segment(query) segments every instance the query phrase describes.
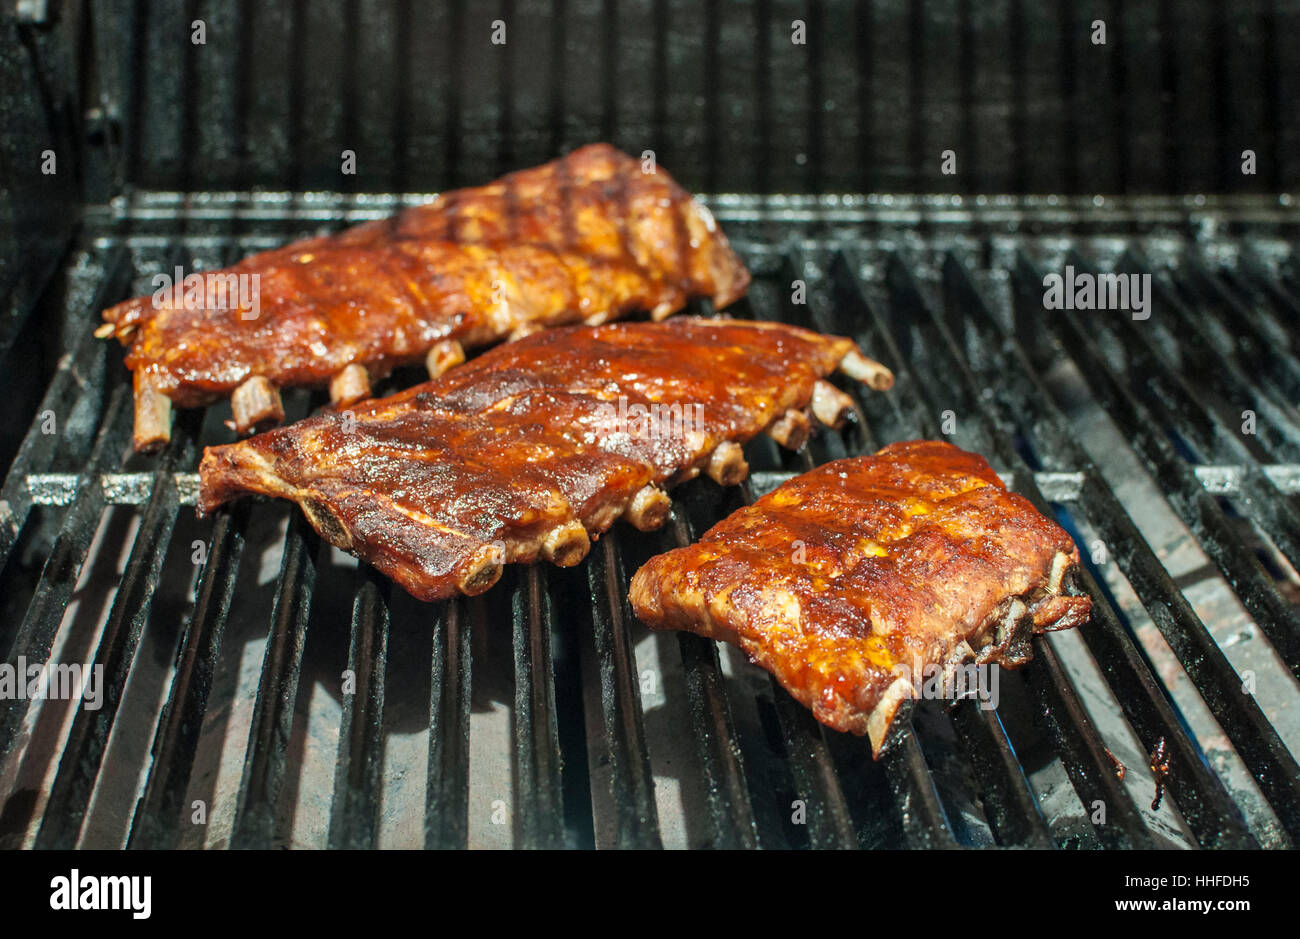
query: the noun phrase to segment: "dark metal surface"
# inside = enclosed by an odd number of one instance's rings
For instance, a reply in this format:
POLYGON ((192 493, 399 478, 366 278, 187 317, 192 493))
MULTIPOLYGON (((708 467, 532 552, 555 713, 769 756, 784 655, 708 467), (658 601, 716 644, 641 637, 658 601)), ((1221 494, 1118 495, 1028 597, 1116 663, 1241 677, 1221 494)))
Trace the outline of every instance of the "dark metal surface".
POLYGON ((622 585, 628 581, 617 547, 618 535, 611 533, 595 546, 588 564, 590 593, 592 598, 593 644, 599 673, 601 708, 605 741, 610 761, 610 795, 615 808, 616 843, 621 847, 652 848, 661 846, 643 713, 634 651, 630 636, 630 623, 634 620, 622 585))
POLYGON ((1131 0, 1101 3, 955 0, 587 0, 427 3, 399 0, 257 3, 246 0, 95 0, 86 19, 96 66, 99 135, 87 150, 100 202, 122 187, 405 191, 450 188, 544 160, 578 144, 605 139, 637 155, 648 148, 692 190, 754 192, 1278 192, 1300 184, 1300 128, 1288 103, 1296 98, 1300 5, 1296 0, 1131 0), (1241 173, 1242 150, 1257 153, 1256 174, 1241 173), (345 148, 357 154, 355 176, 340 172, 345 148), (956 172, 942 171, 945 150, 956 153, 956 172), (204 43, 192 41, 195 20, 205 23, 204 43), (1098 19, 1105 24, 1105 44, 1095 41, 1098 19))
POLYGON ((377 828, 380 798, 382 793, 383 723, 389 618, 387 600, 390 584, 375 569, 368 569, 354 600, 349 656, 349 671, 356 687, 344 697, 329 838, 330 848, 358 849, 377 846, 377 828))
POLYGON ((271 615, 271 623, 240 787, 231 847, 268 847, 274 845, 275 815, 285 778, 288 749, 312 595, 315 588, 317 536, 302 516, 294 516, 286 533, 278 589, 271 615))

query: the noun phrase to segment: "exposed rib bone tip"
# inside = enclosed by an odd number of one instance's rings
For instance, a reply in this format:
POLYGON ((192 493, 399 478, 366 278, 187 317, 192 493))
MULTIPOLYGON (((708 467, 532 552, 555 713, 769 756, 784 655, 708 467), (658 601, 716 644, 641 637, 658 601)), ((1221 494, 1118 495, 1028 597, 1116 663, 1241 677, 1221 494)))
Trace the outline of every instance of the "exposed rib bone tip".
POLYGON ((547 532, 541 543, 541 554, 547 560, 561 567, 568 567, 578 564, 587 554, 590 548, 590 538, 583 524, 575 519, 547 532))
POLYGON ((834 428, 840 427, 853 408, 852 398, 825 380, 818 380, 814 385, 811 407, 814 416, 821 424, 834 428))
POLYGON ((1070 557, 1063 552, 1057 552, 1054 558, 1049 577, 1048 592, 1053 595, 1060 594, 1063 577, 1070 564, 1070 557))
POLYGON ((865 729, 871 743, 874 757, 878 758, 885 743, 893 716, 903 701, 916 695, 915 686, 905 677, 899 676, 887 687, 865 722, 865 729))
POLYGON ((240 434, 249 433, 260 425, 281 422, 285 418, 279 391, 265 376, 255 376, 247 380, 236 389, 231 398, 235 429, 240 434))
POLYGON ((141 452, 154 452, 169 442, 171 425, 172 407, 170 399, 146 381, 137 381, 135 389, 133 443, 135 450, 141 452))
POLYGON ((366 398, 370 396, 370 386, 369 375, 365 367, 356 362, 348 365, 332 378, 329 387, 331 402, 334 407, 343 407, 366 398))
POLYGON ((798 450, 804 446, 810 436, 811 428, 811 423, 806 413, 799 409, 789 409, 769 427, 765 433, 782 446, 792 450, 798 450))
POLYGON ((661 302, 651 309, 650 314, 652 322, 659 322, 671 316, 680 308, 681 305, 671 300, 667 300, 661 302))
POLYGON ((115 323, 106 322, 95 329, 94 333, 95 337, 103 339, 114 335, 116 328, 115 323))
POLYGON ((993 645, 1000 648, 1012 633, 1021 619, 1027 615, 1028 609, 1023 601, 1018 598, 1013 598, 1006 608, 1005 614, 998 624, 993 645))
POLYGON ((717 483, 724 486, 738 485, 748 476, 749 468, 740 445, 732 441, 723 441, 711 455, 706 470, 707 474, 717 483))
POLYGON ((318 533, 328 542, 344 550, 353 550, 354 545, 351 533, 325 500, 315 495, 306 495, 299 499, 300 507, 318 533))
POLYGON ((488 590, 501 578, 506 557, 498 544, 484 544, 468 562, 458 584, 460 591, 468 596, 475 596, 488 590))
POLYGON ((948 665, 955 666, 975 657, 975 652, 966 639, 963 639, 956 644, 948 658, 948 665))
POLYGON ((879 362, 864 355, 858 350, 854 349, 844 356, 839 365, 840 370, 853 379, 866 384, 875 390, 888 390, 894 383, 894 376, 891 370, 879 362))
POLYGON ((662 527, 667 518, 671 508, 671 499, 665 491, 653 485, 646 485, 635 494, 624 514, 624 518, 640 531, 651 531, 662 527))
POLYGON ((466 357, 464 349, 457 340, 443 340, 434 345, 426 355, 426 367, 431 379, 439 378, 449 369, 464 362, 466 357))

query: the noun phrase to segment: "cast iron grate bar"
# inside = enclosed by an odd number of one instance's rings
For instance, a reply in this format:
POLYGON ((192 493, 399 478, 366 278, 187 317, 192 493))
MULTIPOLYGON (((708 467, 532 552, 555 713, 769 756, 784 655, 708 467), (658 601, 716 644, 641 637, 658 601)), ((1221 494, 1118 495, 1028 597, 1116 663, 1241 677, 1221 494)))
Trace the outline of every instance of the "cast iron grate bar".
POLYGON ((206 546, 206 560, 199 576, 194 607, 182 638, 173 680, 155 735, 145 787, 134 816, 128 846, 134 848, 170 848, 176 846, 185 797, 198 750, 207 705, 243 551, 251 504, 243 501, 230 508, 216 511, 212 531, 206 546))
POLYGON ((1133 541, 1141 537, 1127 516, 1116 515, 1114 496, 1093 478, 1088 478, 1079 504, 1105 543, 1113 547, 1115 557, 1157 628, 1191 679, 1203 699, 1277 811, 1284 826, 1294 835, 1300 832, 1300 768, 1276 732, 1212 636, 1145 543, 1133 541))
POLYGON ((959 702, 953 710, 953 722, 961 737, 977 781, 985 815, 999 844, 1038 848, 1055 847, 1049 828, 1004 728, 995 710, 985 708, 982 702, 968 699, 959 702))
POLYGON ((1074 689, 1050 642, 1040 635, 1033 640, 1036 667, 1025 671, 1025 680, 1038 704, 1037 715, 1047 724, 1072 784, 1101 843, 1109 848, 1150 848, 1155 846, 1142 816, 1119 779, 1101 737, 1074 689))
POLYGON ((471 696, 471 631, 464 600, 454 598, 439 605, 432 632, 431 697, 424 834, 425 848, 465 848, 468 837, 469 743, 471 696))
POLYGON ((539 564, 532 564, 519 571, 511 602, 513 630, 515 685, 514 718, 514 737, 519 790, 517 798, 516 827, 522 846, 528 848, 564 847, 565 832, 561 778, 561 753, 559 744, 551 644, 552 612, 543 570, 539 564))
MULTIPOLYGON (((689 713, 705 785, 712 836, 710 847, 724 849, 758 847, 758 837, 740 749, 725 692, 716 643, 692 634, 679 633, 678 641, 684 672, 689 713)), ((675 499, 668 525, 675 547, 685 546, 693 540, 680 503, 675 499)))
MULTIPOLYGON (((1173 422, 1215 459, 1217 454, 1232 454, 1235 462, 1254 460, 1255 454, 1272 450, 1294 460, 1300 438, 1293 406, 1250 375, 1238 359, 1238 327, 1225 336, 1226 326, 1216 318, 1217 306, 1193 278, 1179 278, 1176 284, 1154 269, 1131 247, 1116 261, 1116 270, 1151 276, 1153 315, 1135 326, 1131 317, 1118 317, 1105 324, 1111 334, 1118 334, 1132 360, 1127 363, 1131 372, 1142 360, 1158 368, 1158 381, 1152 382, 1156 400, 1167 401, 1173 422), (1262 423, 1279 435, 1275 447, 1264 434, 1251 441, 1232 429, 1227 407, 1257 409, 1262 423), (1196 386, 1187 381, 1186 374, 1196 375, 1196 386), (1175 350, 1169 344, 1182 336, 1175 350)), ((1097 265, 1071 249, 1066 258, 1078 271, 1098 275, 1097 265)))
POLYGON ((315 554, 321 543, 302 513, 292 511, 284 539, 278 590, 272 610, 270 627, 251 725, 231 838, 232 848, 269 848, 277 845, 277 812, 286 769, 288 742, 291 734, 312 595, 316 576, 315 554))
POLYGON ((381 797, 384 742, 383 721, 389 626, 389 581, 368 565, 361 565, 359 575, 362 581, 354 597, 349 647, 348 669, 355 684, 352 692, 344 691, 328 844, 332 848, 356 849, 377 847, 378 815, 381 797))
POLYGON ((662 847, 646 733, 635 656, 628 626, 632 619, 623 585, 628 582, 618 547, 618 531, 609 531, 597 542, 587 561, 588 582, 592 599, 592 627, 606 748, 610 772, 610 795, 614 809, 615 839, 618 847, 655 848, 662 847))
POLYGON ((958 844, 953 835, 952 828, 912 725, 911 713, 913 702, 905 702, 901 707, 880 758, 901 820, 908 847, 921 849, 956 848, 958 844))
POLYGON ((792 697, 772 678, 771 687, 790 770, 796 792, 804 803, 809 846, 818 849, 846 849, 856 847, 858 842, 850 811, 823 735, 822 727, 807 709, 792 697))

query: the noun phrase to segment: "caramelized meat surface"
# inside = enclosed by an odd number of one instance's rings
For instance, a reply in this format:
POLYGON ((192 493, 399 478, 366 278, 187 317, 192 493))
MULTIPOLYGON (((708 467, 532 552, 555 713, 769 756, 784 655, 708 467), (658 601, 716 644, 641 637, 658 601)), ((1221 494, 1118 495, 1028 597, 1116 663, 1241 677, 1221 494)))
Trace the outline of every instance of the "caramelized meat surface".
POLYGON ((605 144, 586 146, 543 166, 513 173, 490 185, 444 193, 431 202, 388 218, 252 256, 217 274, 257 275, 258 309, 205 309, 203 303, 155 304, 152 295, 130 300, 103 311, 102 335, 115 335, 129 347, 126 363, 135 373, 137 389, 152 390, 180 406, 197 406, 231 394, 251 379, 265 379, 273 387, 325 384, 351 365, 365 366, 374 378, 401 364, 419 363, 435 345, 453 340, 469 348, 563 324, 606 322, 636 311, 649 311, 656 320, 679 310, 692 297, 709 297, 720 308, 743 296, 750 278, 708 212, 662 170, 646 174, 640 162, 605 144))
POLYGON ((323 414, 231 445, 208 448, 201 463, 200 510, 205 512, 246 491, 294 499, 326 540, 367 560, 422 600, 481 592, 499 579, 502 563, 546 558, 563 565, 578 563, 596 537, 622 515, 642 529, 660 526, 670 505, 662 490, 703 470, 721 482, 736 483, 747 470, 738 444, 809 405, 822 376, 862 358, 853 342, 781 325, 681 317, 662 323, 632 323, 550 330, 495 348, 440 378, 387 398, 363 402, 349 411, 323 414))
POLYGON ((837 730, 869 735, 877 756, 899 703, 916 694, 926 671, 968 660, 1016 667, 1031 658, 1031 634, 1083 624, 1091 609, 1090 599, 1062 593, 1063 579, 1079 559, 1069 535, 1019 495, 1009 492, 983 458, 941 442, 913 441, 889 445, 874 455, 831 462, 791 480, 711 528, 698 542, 653 558, 633 576, 630 599, 638 616, 651 628, 687 630, 738 645, 824 723, 837 730))

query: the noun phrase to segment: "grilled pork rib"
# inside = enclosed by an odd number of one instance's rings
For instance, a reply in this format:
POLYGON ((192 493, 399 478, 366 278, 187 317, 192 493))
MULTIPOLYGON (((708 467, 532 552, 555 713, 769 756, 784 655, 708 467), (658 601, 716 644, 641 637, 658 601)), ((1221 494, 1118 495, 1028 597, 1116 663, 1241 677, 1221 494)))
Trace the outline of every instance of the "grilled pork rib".
POLYGON ((483 592, 499 579, 503 563, 532 561, 539 556, 565 566, 581 561, 591 541, 621 516, 643 530, 662 525, 670 505, 664 489, 704 471, 722 484, 738 484, 748 471, 739 444, 768 428, 787 444, 803 442, 789 427, 808 424, 804 409, 837 421, 843 412, 814 405, 814 398, 844 394, 820 379, 837 368, 883 389, 892 379, 887 370, 861 355, 852 341, 781 325, 684 317, 663 322, 552 329, 497 348, 437 379, 390 397, 362 402, 349 411, 323 414, 231 445, 207 448, 200 467, 200 511, 206 512, 247 491, 295 500, 324 539, 367 560, 422 600, 483 592))
POLYGON ((559 325, 603 322, 642 310, 658 320, 680 310, 690 298, 709 297, 720 308, 743 296, 750 277, 709 214, 662 170, 644 173, 641 163, 609 146, 596 144, 482 187, 454 191, 392 217, 252 256, 210 277, 213 300, 202 294, 135 298, 104 311, 99 336, 114 335, 130 348, 126 360, 136 379, 136 449, 153 449, 168 439, 171 403, 190 408, 230 395, 239 432, 282 418, 278 394, 280 386, 330 384, 334 401, 342 406, 368 396, 370 380, 400 365, 426 361, 433 377, 464 358, 464 350, 559 325), (256 274, 258 308, 206 309, 208 303, 233 306, 216 287, 234 294, 239 280, 256 274))
POLYGON ((968 660, 1016 667, 1031 658, 1031 634, 1083 624, 1090 612, 1090 599, 1062 593, 1063 578, 1080 560, 1069 535, 1019 495, 1008 492, 984 459, 941 442, 915 441, 889 445, 874 455, 834 461, 793 479, 712 527, 697 543, 654 557, 633 576, 630 594, 635 613, 652 629, 682 629, 737 644, 830 728, 869 736, 877 757, 900 702, 916 693, 927 671, 968 660))

